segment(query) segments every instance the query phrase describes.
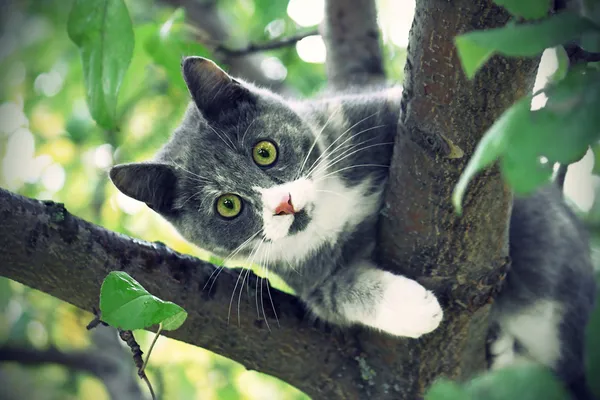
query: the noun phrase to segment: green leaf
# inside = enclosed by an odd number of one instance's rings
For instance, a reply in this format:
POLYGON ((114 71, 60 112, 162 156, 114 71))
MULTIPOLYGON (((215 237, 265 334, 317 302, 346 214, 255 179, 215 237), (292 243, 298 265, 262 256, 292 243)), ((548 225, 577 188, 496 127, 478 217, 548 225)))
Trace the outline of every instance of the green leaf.
POLYGON ((498 53, 508 56, 531 56, 539 54, 546 49, 580 37, 584 33, 594 31, 596 28, 592 22, 571 12, 563 12, 539 22, 518 25, 509 24, 501 28, 471 32, 455 37, 455 42, 463 68, 468 78, 473 78, 478 69, 494 54, 498 53))
POLYGON ((472 399, 469 393, 462 387, 458 384, 446 379, 439 379, 430 387, 425 395, 425 400, 470 400, 472 399))
POLYGON ((117 129, 116 113, 117 101, 120 87, 131 60, 134 46, 134 37, 131 20, 126 6, 122 0, 75 0, 69 16, 67 28, 68 34, 71 39, 79 48, 82 60, 86 89, 86 96, 90 113, 96 122, 105 129, 117 129))
POLYGON ((528 365, 524 366, 518 366, 502 369, 484 374, 474 379, 467 384, 468 390, 475 399, 498 400, 507 400, 517 398, 520 400, 536 400, 540 399, 549 400, 568 400, 569 397, 562 386, 547 368, 537 365, 528 365))
POLYGON ((531 193, 540 186, 551 181, 553 173, 553 163, 547 160, 544 164, 538 157, 524 157, 520 158, 518 153, 516 154, 510 152, 501 159, 500 168, 504 179, 516 193, 526 195, 531 193))
POLYGON ((112 326, 127 330, 143 329, 162 322, 163 330, 174 330, 180 327, 187 317, 186 311, 174 303, 164 301, 152 295, 128 274, 120 271, 112 271, 105 279, 101 287, 100 300, 100 308, 103 321, 112 326))
POLYGON ((477 173, 497 159, 501 158, 500 167, 504 178, 518 194, 529 194, 541 185, 550 180, 553 165, 557 162, 564 164, 569 164, 579 160, 585 155, 589 145, 599 140, 600 134, 600 72, 594 69, 583 67, 571 69, 562 81, 546 87, 544 92, 548 97, 545 107, 534 111, 530 111, 530 96, 524 97, 508 109, 483 136, 454 190, 453 201, 457 213, 461 214, 461 203, 468 184, 477 173))
POLYGON ((427 392, 424 400, 537 400, 541 399, 548 400, 570 400, 567 391, 548 368, 535 364, 514 366, 484 373, 461 385, 445 379, 441 379, 435 382, 427 392))
POLYGON ((483 374, 477 377, 466 384, 467 391, 471 394, 472 399, 477 400, 511 400, 515 399, 524 400, 569 400, 570 398, 566 391, 549 369, 539 365, 530 364, 505 368, 483 374))
POLYGON ((582 36, 580 44, 582 49, 589 52, 594 53, 600 53, 600 27, 599 30, 596 32, 587 33, 582 36))
POLYGON ((500 116, 485 134, 477 146, 474 153, 462 174, 454 190, 452 200, 456 211, 460 214, 462 211, 462 200, 467 188, 468 184, 476 174, 488 166, 492 163, 505 152, 509 145, 512 135, 519 132, 524 119, 528 117, 530 108, 531 96, 526 96, 512 106, 500 116))
POLYGON ((529 0, 525 1, 521 0, 494 0, 494 2, 508 10, 512 15, 529 19, 537 19, 545 17, 549 12, 551 5, 551 0, 529 0))
POLYGON ((549 81, 555 83, 560 81, 565 78, 568 71, 570 62, 569 63, 569 58, 563 46, 558 46, 554 48, 557 59, 558 66, 556 71, 552 75, 549 79, 549 81))

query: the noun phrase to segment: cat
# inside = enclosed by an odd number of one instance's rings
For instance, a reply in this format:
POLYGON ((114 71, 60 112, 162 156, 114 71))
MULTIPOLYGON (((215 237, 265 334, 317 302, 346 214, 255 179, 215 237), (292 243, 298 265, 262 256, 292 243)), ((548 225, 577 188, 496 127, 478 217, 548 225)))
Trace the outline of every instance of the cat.
MULTIPOLYGON (((232 77, 208 59, 189 56, 182 61, 182 73, 192 98, 180 126, 151 161, 117 165, 110 170, 110 177, 120 192, 145 203, 172 224, 188 241, 223 257, 243 256, 261 263, 280 276, 315 316, 339 326, 359 324, 397 336, 417 338, 436 329, 444 317, 436 295, 412 279, 382 270, 373 260, 377 223, 400 114, 401 88, 389 88, 366 94, 345 94, 305 101, 287 100, 269 91, 232 77)), ((532 196, 514 199, 510 230, 510 253, 512 268, 493 309, 488 352, 492 369, 527 359, 549 366, 569 384, 583 381, 583 333, 594 302, 595 287, 586 234, 563 200, 560 189, 550 184, 532 196)))

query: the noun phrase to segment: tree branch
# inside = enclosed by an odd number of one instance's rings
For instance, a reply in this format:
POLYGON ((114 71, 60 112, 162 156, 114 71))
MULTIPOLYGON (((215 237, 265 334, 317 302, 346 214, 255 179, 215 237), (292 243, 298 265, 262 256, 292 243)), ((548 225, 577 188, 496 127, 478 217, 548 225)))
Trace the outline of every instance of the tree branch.
POLYGON ((382 262, 394 271, 416 279, 436 293, 444 305, 444 320, 438 329, 403 352, 406 356, 398 360, 399 368, 413 387, 398 399, 418 399, 437 376, 464 379, 485 367, 485 343, 490 305, 501 284, 508 262, 508 224, 511 194, 504 184, 497 169, 489 169, 471 184, 464 205, 464 216, 457 217, 451 203, 452 190, 482 135, 498 116, 519 98, 532 90, 539 60, 493 57, 473 80, 468 80, 462 70, 453 41, 455 36, 461 33, 504 25, 510 15, 490 1, 459 0, 448 2, 432 0, 418 0, 409 39, 401 115, 381 224, 379 240, 382 262))
MULTIPOLYGON (((214 266, 193 257, 177 253, 161 244, 153 244, 114 233, 69 214, 61 204, 33 200, 0 189, 0 274, 90 311, 97 307, 101 282, 111 270, 121 270, 130 274, 153 294, 182 306, 188 313, 188 318, 182 327, 165 335, 209 350, 241 363, 247 368, 275 376, 295 386, 315 399, 366 398, 384 386, 401 390, 404 383, 402 377, 378 373, 386 370, 394 359, 394 352, 387 351, 391 344, 399 342, 390 337, 358 328, 334 333, 305 322, 303 309, 295 297, 270 289, 279 321, 278 327, 272 311, 267 307, 266 312, 272 331, 268 329, 262 317, 256 317, 254 292, 248 300, 244 289, 240 312, 240 323, 227 324, 230 300, 239 275, 236 271, 223 269, 210 293, 203 289, 214 271, 214 266), (366 373, 371 370, 378 371, 376 376, 366 373)), ((389 389, 382 399, 395 399, 398 391, 389 389)), ((255 287, 256 277, 250 273, 250 288, 255 287)), ((234 306, 231 321, 238 321, 234 306)), ((267 297, 263 304, 271 304, 267 297)))
POLYGON ((327 50, 327 71, 329 84, 334 87, 345 88, 351 84, 360 85, 379 83, 385 81, 382 52, 380 40, 376 6, 374 0, 326 0, 325 5, 325 19, 323 27, 323 35, 327 50))
POLYGON ((71 369, 89 373, 102 378, 105 373, 112 373, 116 371, 115 364, 108 358, 100 354, 96 354, 86 351, 79 351, 63 352, 55 348, 51 348, 44 350, 10 346, 4 346, 0 348, 0 362, 8 362, 13 361, 25 365, 59 364, 71 369))
POLYGON ((245 47, 237 49, 232 49, 222 45, 217 46, 215 50, 216 53, 221 53, 228 57, 239 57, 258 52, 278 49, 294 45, 299 41, 309 36, 319 35, 318 30, 309 30, 311 31, 301 32, 292 36, 280 38, 275 40, 263 43, 250 43, 245 47))
MULTIPOLYGON (((204 36, 213 44, 222 44, 228 42, 232 28, 230 22, 222 14, 214 1, 204 2, 193 0, 161 0, 166 4, 176 7, 183 7, 186 11, 186 19, 194 26, 203 32, 204 36)), ((243 56, 233 56, 222 52, 220 57, 216 54, 218 60, 222 62, 228 66, 228 70, 232 75, 241 77, 247 80, 280 93, 288 95, 296 94, 296 91, 286 85, 282 82, 270 79, 263 72, 261 68, 261 62, 265 59, 265 55, 249 53, 243 56)), ((244 47, 243 43, 239 46, 244 47)))

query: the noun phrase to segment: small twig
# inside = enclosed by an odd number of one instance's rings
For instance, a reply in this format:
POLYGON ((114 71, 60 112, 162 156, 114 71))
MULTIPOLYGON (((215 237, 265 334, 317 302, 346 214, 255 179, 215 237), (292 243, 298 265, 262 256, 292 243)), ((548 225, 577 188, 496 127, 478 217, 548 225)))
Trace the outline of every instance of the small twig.
POLYGON ((145 371, 148 362, 152 351, 155 344, 162 330, 162 323, 160 323, 158 329, 150 346, 148 350, 146 358, 142 367, 142 371, 145 371))
POLYGON ((219 52, 228 57, 239 57, 258 52, 278 49, 296 44, 299 41, 309 36, 320 35, 317 29, 296 34, 292 36, 286 37, 263 43, 250 43, 245 47, 238 49, 232 49, 222 45, 217 45, 214 50, 215 52, 219 52))
POLYGON ((556 176, 556 182, 561 190, 563 190, 566 177, 568 170, 568 164, 560 164, 556 176))
MULTIPOLYGON (((143 353, 133 334, 133 332, 129 330, 124 330, 117 328, 120 337, 128 346, 131 350, 135 366, 138 368, 138 375, 147 385, 151 394, 152 400, 157 400, 152 386, 144 371, 149 357, 153 347, 162 329, 162 324, 161 324, 149 349, 146 361, 143 360, 143 353)), ((86 329, 89 330, 93 329, 100 324, 107 326, 109 325, 101 319, 101 312, 95 308, 93 308, 94 319, 87 325, 86 329)))
POLYGON ((86 326, 86 329, 89 330, 96 328, 99 324, 101 324, 105 326, 109 326, 106 322, 102 321, 100 315, 100 311, 95 308, 93 308, 94 319, 86 326))
MULTIPOLYGON (((600 53, 589 52, 581 48, 581 46, 576 42, 574 41, 563 45, 563 47, 568 56, 569 60, 569 65, 573 66, 577 64, 589 62, 600 62, 600 53)), ((576 3, 572 2, 568 0, 554 0, 553 7, 554 12, 556 13, 567 10, 572 9, 576 3)))
POLYGON ((145 364, 142 357, 143 353, 133 334, 133 332, 129 330, 118 329, 119 336, 128 346, 131 350, 134 362, 134 363, 138 369, 138 375, 147 385, 150 391, 152 399, 157 400, 152 386, 144 371, 145 364))
POLYGON ((589 62, 600 62, 600 53, 595 53, 589 52, 583 49, 578 45, 574 43, 570 43, 572 44, 565 45, 564 48, 569 58, 569 65, 572 66, 578 64, 589 62))

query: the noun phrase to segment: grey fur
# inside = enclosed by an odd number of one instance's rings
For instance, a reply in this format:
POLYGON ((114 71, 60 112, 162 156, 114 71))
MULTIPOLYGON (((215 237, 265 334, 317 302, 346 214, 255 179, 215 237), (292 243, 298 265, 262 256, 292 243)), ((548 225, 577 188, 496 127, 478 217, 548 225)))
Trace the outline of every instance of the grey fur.
MULTIPOLYGON (((336 169, 365 164, 389 165, 391 157, 393 141, 399 118, 399 93, 384 90, 364 95, 343 95, 303 102, 287 101, 272 93, 230 78, 207 59, 190 58, 183 61, 184 75, 194 99, 187 111, 180 126, 150 164, 128 164, 117 166, 110 172, 113 183, 126 194, 147 203, 175 226, 187 240, 225 257, 261 228, 261 199, 253 187, 272 187, 294 179, 320 128, 326 126, 322 134, 323 144, 314 148, 306 164, 311 166, 327 147, 349 128, 351 134, 367 130, 344 145, 361 145, 362 150, 340 161, 336 169), (280 160, 272 168, 264 169, 254 164, 251 153, 252 145, 263 139, 273 140, 278 146, 280 160), (222 219, 215 211, 215 198, 224 193, 237 193, 244 199, 244 208, 235 220, 222 219), (366 148, 365 140, 379 145, 366 148)), ((569 210, 555 186, 549 186, 531 197, 515 199, 510 232, 510 251, 512 270, 493 311, 493 330, 498 336, 507 332, 507 319, 513 321, 519 313, 541 300, 547 300, 560 311, 558 330, 560 357, 550 367, 569 384, 581 383, 583 371, 583 334, 594 300, 595 289, 586 235, 576 218, 569 210)), ((280 275, 317 316, 337 324, 348 324, 340 307, 349 304, 359 304, 368 310, 375 307, 384 290, 379 281, 365 282, 364 274, 376 267, 371 260, 375 242, 377 212, 364 218, 352 228, 341 232, 334 243, 325 243, 291 268, 279 262, 269 262, 268 267, 280 275)), ((368 183, 363 196, 376 196, 379 205, 388 169, 374 166, 348 169, 337 173, 348 188, 368 183)), ((294 235, 304 230, 312 220, 309 212, 295 218, 289 234, 294 235)), ((518 337, 513 347, 535 361, 542 362, 518 337)), ((244 247, 240 253, 249 256, 251 247, 244 247)))

